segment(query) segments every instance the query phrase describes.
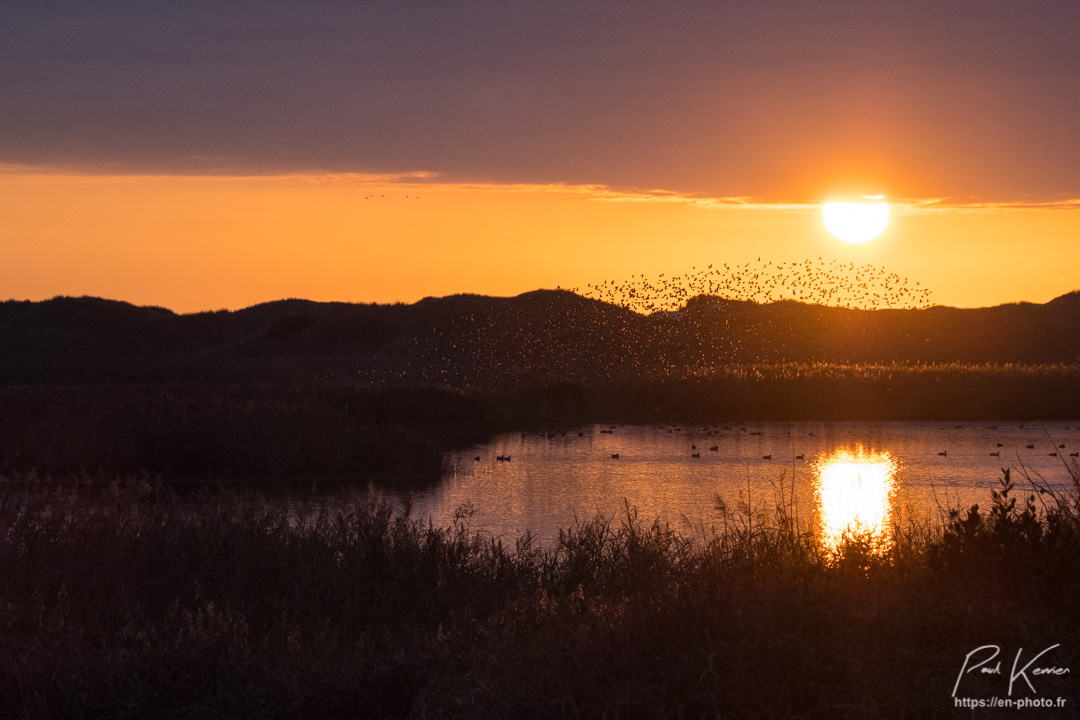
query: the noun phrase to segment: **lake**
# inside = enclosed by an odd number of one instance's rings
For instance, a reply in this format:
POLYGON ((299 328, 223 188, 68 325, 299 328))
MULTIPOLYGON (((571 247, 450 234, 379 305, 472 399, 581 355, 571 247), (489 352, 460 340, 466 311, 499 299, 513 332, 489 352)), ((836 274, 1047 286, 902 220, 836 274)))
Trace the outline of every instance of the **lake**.
MULTIPOLYGON (((641 520, 661 519, 678 529, 694 533, 722 521, 715 502, 718 495, 730 510, 774 508, 782 492, 785 503, 793 504, 801 520, 815 523, 826 539, 838 537, 846 527, 877 533, 892 520, 910 517, 940 519, 943 507, 989 506, 991 490, 999 488, 1003 468, 1024 468, 1063 488, 1069 483, 1068 466, 1077 462, 1069 453, 1080 451, 1080 423, 800 422, 766 422, 734 425, 594 426, 555 428, 544 433, 506 434, 448 456, 449 474, 436 486, 409 493, 415 514, 432 518, 436 525, 448 525, 458 508, 472 505, 472 526, 510 542, 529 531, 542 542, 556 538, 558 529, 597 515, 625 517, 625 502, 636 508, 641 520)), ((1025 498, 1031 486, 1013 469, 1016 497, 1025 498)), ((384 495, 401 502, 406 493, 382 489, 384 495)))

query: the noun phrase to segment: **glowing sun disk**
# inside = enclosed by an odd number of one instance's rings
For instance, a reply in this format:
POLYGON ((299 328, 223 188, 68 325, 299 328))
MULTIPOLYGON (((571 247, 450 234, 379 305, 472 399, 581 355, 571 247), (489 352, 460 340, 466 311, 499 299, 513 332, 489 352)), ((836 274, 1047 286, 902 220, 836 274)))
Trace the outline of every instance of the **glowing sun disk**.
POLYGON ((890 207, 882 196, 866 196, 856 201, 827 201, 822 208, 822 219, 827 230, 837 239, 850 244, 862 244, 874 239, 883 233, 890 221, 890 207))

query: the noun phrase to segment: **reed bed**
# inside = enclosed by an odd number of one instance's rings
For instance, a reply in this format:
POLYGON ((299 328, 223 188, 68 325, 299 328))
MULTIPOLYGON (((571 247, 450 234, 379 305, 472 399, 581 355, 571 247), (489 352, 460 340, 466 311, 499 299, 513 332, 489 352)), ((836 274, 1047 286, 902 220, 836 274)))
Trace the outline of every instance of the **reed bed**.
MULTIPOLYGON (((122 385, 0 388, 0 473, 88 474, 100 477, 145 473, 173 480, 264 480, 371 477, 439 479, 443 450, 418 416, 409 428, 402 423, 402 409, 416 402, 403 390, 393 400, 374 390, 363 395, 325 384, 175 383, 159 385, 122 385)), ((426 406, 440 422, 453 416, 439 413, 437 400, 432 395, 426 406)))
POLYGON ((445 450, 501 432, 590 423, 733 422, 744 420, 1073 420, 1080 391, 1080 365, 946 365, 786 363, 745 365, 657 376, 626 369, 618 375, 588 382, 564 381, 548 376, 518 376, 504 384, 459 386, 449 382, 400 381, 182 382, 178 383, 0 387, 0 473, 90 474, 99 477, 145 473, 167 479, 224 479, 265 480, 325 478, 438 479, 445 450))
MULTIPOLYGON (((182 497, 154 479, 60 481, 28 474, 0 484, 0 716, 23 717, 857 717, 954 717, 951 689, 966 652, 988 643, 1031 648, 1063 643, 1054 664, 1079 668, 1080 492, 1056 493, 1038 478, 1022 478, 1023 494, 1007 475, 984 509, 953 509, 938 524, 898 523, 884 546, 853 536, 829 550, 779 494, 770 508, 718 507, 716 525, 689 536, 627 508, 621 517, 598 517, 567 527, 551 545, 493 537, 471 530, 468 507, 445 529, 360 493, 312 516, 296 517, 252 492, 200 491, 182 497)), ((1075 683, 1056 683, 1053 690, 1075 709, 1075 683)))

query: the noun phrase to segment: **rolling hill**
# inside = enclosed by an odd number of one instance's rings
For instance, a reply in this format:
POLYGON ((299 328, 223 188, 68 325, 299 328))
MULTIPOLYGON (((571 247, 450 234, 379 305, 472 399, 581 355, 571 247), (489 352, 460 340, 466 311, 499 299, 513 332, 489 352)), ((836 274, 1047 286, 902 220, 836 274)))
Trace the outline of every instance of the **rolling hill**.
POLYGON ((224 376, 273 378, 294 373, 437 380, 453 384, 482 384, 520 378, 578 380, 634 375, 706 374, 736 365, 761 363, 888 364, 1071 364, 1080 360, 1080 291, 1041 304, 1019 303, 979 309, 861 310, 810 305, 791 301, 757 304, 704 296, 691 299, 680 312, 645 315, 562 291, 540 290, 509 298, 462 295, 425 299, 413 304, 375 305, 282 300, 238 310, 187 314, 90 297, 59 297, 42 302, 10 301, 0 303, 0 383, 125 381, 224 376))

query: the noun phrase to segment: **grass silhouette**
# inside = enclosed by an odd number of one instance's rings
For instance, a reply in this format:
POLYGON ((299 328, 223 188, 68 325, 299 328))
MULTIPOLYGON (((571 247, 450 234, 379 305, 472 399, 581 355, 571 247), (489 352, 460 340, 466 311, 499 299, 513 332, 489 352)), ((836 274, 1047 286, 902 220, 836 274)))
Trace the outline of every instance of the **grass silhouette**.
MULTIPOLYGON (((1078 485, 1043 505, 1049 487, 1039 485, 1018 508, 1008 475, 986 511, 954 510, 939 524, 896 522, 885 547, 851 536, 827 549, 778 492, 774 508, 722 508, 717 527, 690 538, 626 509, 622 518, 598 517, 566 528, 551 546, 537 546, 527 535, 508 545, 469 529, 469 507, 449 527, 439 528, 359 494, 314 516, 293 517, 252 493, 196 493, 182 499, 155 480, 129 484, 85 480, 78 486, 27 476, 0 485, 0 714, 24 717, 91 715, 279 717, 311 716, 600 717, 850 717, 949 716, 954 712, 950 693, 965 653, 990 641, 1011 648, 1064 643, 1053 664, 1074 667, 1080 654, 1066 642, 1080 630, 1075 598, 1080 588, 1080 534, 1078 485)), ((1048 692, 1077 702, 1074 686, 1042 680, 1048 692)))

